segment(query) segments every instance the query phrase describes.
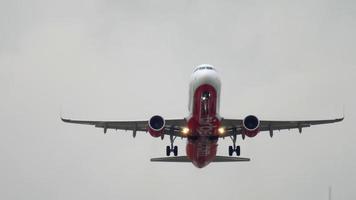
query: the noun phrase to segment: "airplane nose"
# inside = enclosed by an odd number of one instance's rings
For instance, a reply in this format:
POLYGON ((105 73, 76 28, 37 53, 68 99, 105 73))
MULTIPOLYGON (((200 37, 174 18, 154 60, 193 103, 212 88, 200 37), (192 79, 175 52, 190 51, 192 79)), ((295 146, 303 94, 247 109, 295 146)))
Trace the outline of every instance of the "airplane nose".
POLYGON ((205 70, 203 71, 198 71, 194 73, 193 77, 192 77, 195 82, 199 82, 199 84, 207 84, 214 85, 214 83, 220 83, 220 79, 216 71, 205 70))

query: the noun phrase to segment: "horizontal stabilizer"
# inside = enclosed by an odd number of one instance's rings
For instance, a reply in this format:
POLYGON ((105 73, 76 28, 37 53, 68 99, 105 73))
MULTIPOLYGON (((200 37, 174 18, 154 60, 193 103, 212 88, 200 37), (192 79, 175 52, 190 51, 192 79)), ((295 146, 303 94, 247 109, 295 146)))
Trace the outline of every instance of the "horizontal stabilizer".
MULTIPOLYGON (((151 162, 191 162, 191 160, 186 156, 179 156, 175 157, 169 157, 153 158, 152 157, 151 162)), ((212 162, 243 162, 250 161, 250 159, 249 158, 235 157, 217 156, 216 157, 212 162)))
POLYGON ((232 157, 220 156, 216 156, 216 158, 211 162, 245 162, 250 161, 250 158, 236 157, 232 157))
POLYGON ((191 160, 189 160, 187 156, 178 156, 176 157, 167 157, 155 158, 151 158, 151 162, 191 162, 191 160))

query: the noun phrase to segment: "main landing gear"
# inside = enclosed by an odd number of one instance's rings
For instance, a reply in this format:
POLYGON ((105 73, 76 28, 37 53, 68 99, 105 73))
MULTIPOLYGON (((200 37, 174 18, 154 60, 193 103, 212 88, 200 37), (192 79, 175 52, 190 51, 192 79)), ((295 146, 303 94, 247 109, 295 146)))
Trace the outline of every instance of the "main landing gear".
MULTIPOLYGON (((177 137, 178 136, 173 136, 173 134, 170 134, 170 144, 171 142, 170 146, 166 146, 166 155, 169 156, 170 156, 171 153, 175 154, 173 155, 176 156, 178 155, 178 146, 174 146, 174 142, 177 137)), ((170 130, 173 131, 173 130, 174 129, 170 130)))
POLYGON ((236 146, 236 136, 237 138, 236 130, 234 130, 234 132, 232 136, 230 136, 231 139, 233 143, 233 146, 229 146, 229 156, 232 156, 234 152, 235 152, 237 156, 240 156, 240 146, 236 146))
POLYGON ((236 153, 237 154, 235 155, 240 156, 240 146, 234 146, 236 147, 230 146, 229 147, 229 156, 232 156, 235 151, 236 153))
POLYGON ((169 156, 170 156, 171 153, 175 154, 173 155, 176 156, 178 155, 178 147, 176 146, 166 146, 166 155, 169 156))

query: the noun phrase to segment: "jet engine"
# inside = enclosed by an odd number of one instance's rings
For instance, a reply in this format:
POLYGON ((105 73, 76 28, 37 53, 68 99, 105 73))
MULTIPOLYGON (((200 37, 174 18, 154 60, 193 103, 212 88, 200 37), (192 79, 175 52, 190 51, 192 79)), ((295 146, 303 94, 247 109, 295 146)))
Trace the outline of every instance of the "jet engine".
POLYGON ((260 123, 259 119, 255 116, 254 115, 250 115, 246 117, 245 117, 243 121, 243 127, 242 136, 244 139, 245 135, 249 137, 254 137, 259 133, 260 123))
POLYGON ((165 125, 165 121, 164 118, 158 115, 154 115, 156 116, 151 117, 149 121, 148 122, 148 132, 149 132, 151 136, 156 137, 160 137, 163 133, 165 125))

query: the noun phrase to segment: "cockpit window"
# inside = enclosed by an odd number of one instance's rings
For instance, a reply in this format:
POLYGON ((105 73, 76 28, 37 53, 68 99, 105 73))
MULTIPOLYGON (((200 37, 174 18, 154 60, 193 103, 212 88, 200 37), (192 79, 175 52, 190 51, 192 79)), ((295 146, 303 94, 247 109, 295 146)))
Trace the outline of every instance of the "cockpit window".
POLYGON ((214 71, 216 70, 212 67, 208 66, 202 66, 204 67, 200 67, 196 68, 194 72, 198 71, 199 70, 207 69, 210 70, 214 70, 214 71))
POLYGON ((210 92, 206 91, 202 93, 202 95, 201 99, 204 101, 208 100, 209 99, 211 95, 210 92))

